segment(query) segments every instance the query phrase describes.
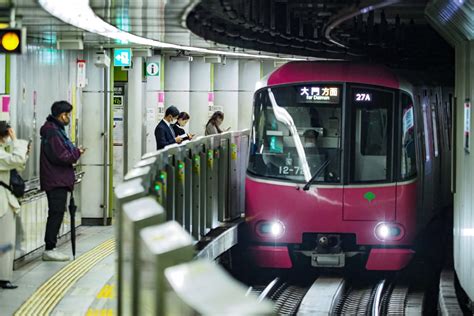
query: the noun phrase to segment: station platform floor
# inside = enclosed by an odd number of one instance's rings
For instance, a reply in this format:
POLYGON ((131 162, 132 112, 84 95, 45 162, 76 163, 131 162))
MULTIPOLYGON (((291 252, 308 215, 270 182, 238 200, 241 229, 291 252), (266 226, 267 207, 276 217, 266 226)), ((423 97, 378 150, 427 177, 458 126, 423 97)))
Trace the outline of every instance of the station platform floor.
MULTIPOLYGON (((18 285, 18 289, 12 290, 0 289, 0 316, 43 315, 61 316, 65 315, 72 316, 108 316, 115 315, 115 250, 114 229, 111 225, 107 227, 81 227, 77 233, 76 259, 66 262, 44 262, 39 258, 14 271, 12 283, 18 285)), ((62 252, 71 255, 71 246, 69 241, 57 248, 62 252)))

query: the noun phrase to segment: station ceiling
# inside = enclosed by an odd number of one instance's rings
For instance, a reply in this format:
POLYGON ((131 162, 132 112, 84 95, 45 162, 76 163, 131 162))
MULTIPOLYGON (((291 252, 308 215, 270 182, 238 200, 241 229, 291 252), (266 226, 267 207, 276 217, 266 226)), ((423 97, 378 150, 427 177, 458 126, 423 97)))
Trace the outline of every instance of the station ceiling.
POLYGON ((422 68, 453 62, 453 50, 428 23, 424 13, 428 0, 396 1, 326 0, 201 0, 188 15, 186 21, 188 28, 196 34, 206 39, 250 49, 262 50, 284 54, 293 54, 305 56, 365 60, 422 68))
MULTIPOLYGON (((190 31, 184 23, 186 11, 192 4, 193 0, 89 0, 89 5, 97 16, 121 30, 140 36, 173 44, 225 50, 229 47, 212 41, 204 40, 190 31)), ((112 46, 122 45, 114 40, 83 31, 54 18, 42 9, 36 0, 13 0, 13 6, 16 10, 16 17, 28 30, 28 37, 29 43, 43 45, 56 45, 56 40, 80 38, 84 40, 84 45, 89 47, 112 46)), ((4 17, 8 17, 10 6, 6 3, 0 12, 4 17)), ((0 0, 0 9, 2 1, 0 0)))
MULTIPOLYGON (((238 0, 90 0, 89 5, 99 17, 120 29, 141 36, 175 44, 250 52, 269 52, 279 56, 300 56, 312 58, 345 59, 384 63, 399 68, 440 70, 452 67, 454 59, 454 50, 429 24, 425 16, 425 9, 429 0, 238 0)), ((57 40, 63 38, 83 38, 86 46, 108 46, 118 45, 115 41, 77 29, 64 23, 45 12, 35 0, 12 0, 17 19, 28 28, 29 43, 54 45, 57 40)), ((1 15, 5 16, 10 6, 6 5, 1 15)))

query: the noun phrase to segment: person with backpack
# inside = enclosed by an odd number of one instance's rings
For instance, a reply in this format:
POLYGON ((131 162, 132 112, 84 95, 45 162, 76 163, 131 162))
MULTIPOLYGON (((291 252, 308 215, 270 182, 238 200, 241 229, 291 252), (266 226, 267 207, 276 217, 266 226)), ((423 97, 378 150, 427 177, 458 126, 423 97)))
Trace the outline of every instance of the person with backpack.
MULTIPOLYGON (((19 177, 17 171, 23 170, 28 158, 29 146, 26 140, 17 139, 14 130, 4 121, 0 121, 0 244, 15 246, 16 228, 16 220, 15 215, 20 211, 20 204, 16 195, 19 195, 11 185, 12 177, 19 177)), ((11 250, 3 254, 0 254, 0 288, 7 289, 14 289, 18 287, 11 283, 13 274, 14 251, 11 250)))
POLYGON ((45 237, 45 250, 42 257, 44 261, 68 261, 69 257, 56 250, 57 236, 61 226, 66 208, 67 198, 68 192, 72 192, 74 188, 75 176, 73 164, 77 162, 86 149, 75 147, 66 134, 65 128, 70 122, 70 114, 73 108, 71 104, 66 101, 59 101, 52 104, 51 111, 40 131, 41 139, 40 162, 40 181, 41 189, 45 191, 48 199, 48 214, 45 237))

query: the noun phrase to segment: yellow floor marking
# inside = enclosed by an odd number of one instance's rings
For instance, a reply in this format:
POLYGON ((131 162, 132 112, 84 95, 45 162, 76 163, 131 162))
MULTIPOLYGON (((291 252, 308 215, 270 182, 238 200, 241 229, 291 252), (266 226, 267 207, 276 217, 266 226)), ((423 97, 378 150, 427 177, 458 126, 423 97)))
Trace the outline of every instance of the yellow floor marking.
POLYGON ((100 299, 110 299, 114 297, 114 285, 108 284, 106 284, 100 291, 97 295, 97 298, 100 299))
POLYGON ((110 239, 84 254, 64 267, 40 287, 36 291, 18 310, 14 315, 20 316, 39 315, 37 316, 49 315, 54 308, 72 286, 78 280, 83 276, 99 262, 114 252, 115 246, 115 239, 110 239))
POLYGON ((113 309, 89 309, 86 314, 86 316, 113 316, 114 314, 114 313, 113 309))

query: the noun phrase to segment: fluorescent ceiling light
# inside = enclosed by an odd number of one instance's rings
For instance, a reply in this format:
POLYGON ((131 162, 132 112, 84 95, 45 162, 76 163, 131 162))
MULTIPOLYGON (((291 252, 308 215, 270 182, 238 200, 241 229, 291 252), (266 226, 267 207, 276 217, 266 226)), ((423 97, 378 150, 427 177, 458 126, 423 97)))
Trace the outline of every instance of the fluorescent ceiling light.
POLYGON ((215 54, 236 57, 242 57, 262 59, 283 60, 306 60, 302 58, 289 58, 277 57, 269 55, 242 53, 224 51, 172 44, 151 39, 135 35, 121 30, 106 22, 96 15, 90 7, 88 0, 39 0, 40 4, 47 12, 66 23, 89 32, 109 38, 118 40, 124 42, 160 48, 166 48, 208 54, 215 54))

